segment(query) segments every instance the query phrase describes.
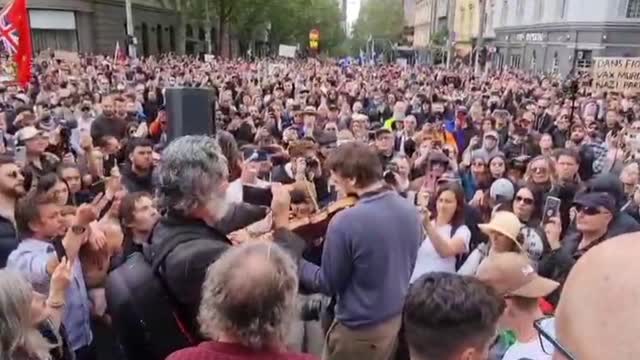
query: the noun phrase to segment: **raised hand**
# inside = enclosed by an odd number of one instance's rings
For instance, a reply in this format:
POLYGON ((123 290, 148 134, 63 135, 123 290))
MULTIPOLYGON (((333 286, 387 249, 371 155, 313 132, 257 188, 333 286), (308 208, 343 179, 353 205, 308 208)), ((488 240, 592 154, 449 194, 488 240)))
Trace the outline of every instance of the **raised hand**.
POLYGON ((69 286, 70 283, 73 276, 72 267, 73 262, 68 260, 65 256, 62 259, 55 269, 51 276, 50 287, 50 298, 55 298, 62 301, 64 300, 64 295, 69 286))

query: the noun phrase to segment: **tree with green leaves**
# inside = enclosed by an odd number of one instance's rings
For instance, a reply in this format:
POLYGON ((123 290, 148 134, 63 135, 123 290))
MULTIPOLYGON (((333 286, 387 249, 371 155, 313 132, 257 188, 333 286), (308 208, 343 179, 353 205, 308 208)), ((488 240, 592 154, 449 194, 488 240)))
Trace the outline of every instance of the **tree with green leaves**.
POLYGON ((211 12, 211 16, 217 20, 217 43, 221 44, 232 27, 244 50, 260 31, 266 30, 271 49, 276 50, 279 44, 299 45, 304 49, 308 44, 308 34, 313 27, 321 31, 321 49, 330 52, 341 47, 346 38, 341 26, 342 16, 337 1, 333 0, 190 0, 189 16, 193 19, 204 19, 206 8, 211 12))
POLYGON ((404 27, 404 9, 401 1, 395 0, 369 0, 362 6, 357 20, 353 27, 352 38, 352 42, 354 50, 365 49, 368 39, 372 38, 376 40, 394 44, 401 40, 404 27))

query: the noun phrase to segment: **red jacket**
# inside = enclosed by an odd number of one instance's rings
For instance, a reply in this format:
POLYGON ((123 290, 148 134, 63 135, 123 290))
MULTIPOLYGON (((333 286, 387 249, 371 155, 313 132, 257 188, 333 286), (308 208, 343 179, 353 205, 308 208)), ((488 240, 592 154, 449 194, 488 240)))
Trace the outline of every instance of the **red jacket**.
POLYGON ((225 343, 214 341, 204 342, 197 346, 180 350, 170 355, 166 360, 318 360, 314 356, 306 354, 290 353, 285 352, 269 351, 268 350, 256 352, 242 345, 238 344, 225 343))

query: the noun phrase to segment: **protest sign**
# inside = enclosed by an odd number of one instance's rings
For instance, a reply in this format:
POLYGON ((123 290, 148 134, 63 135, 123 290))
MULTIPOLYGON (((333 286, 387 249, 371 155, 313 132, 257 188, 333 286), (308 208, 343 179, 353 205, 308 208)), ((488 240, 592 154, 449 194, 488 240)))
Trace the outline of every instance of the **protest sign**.
POLYGON ((59 50, 55 50, 54 53, 54 57, 56 60, 60 60, 65 62, 74 63, 79 63, 80 59, 78 53, 69 51, 59 50))
POLYGON ((592 86, 594 90, 599 90, 621 92, 627 90, 636 91, 640 90, 640 58, 606 57, 595 57, 593 64, 593 82, 592 86))
POLYGON ((278 51, 279 56, 284 57, 291 58, 295 58, 297 48, 294 46, 280 44, 279 47, 279 53, 278 51))

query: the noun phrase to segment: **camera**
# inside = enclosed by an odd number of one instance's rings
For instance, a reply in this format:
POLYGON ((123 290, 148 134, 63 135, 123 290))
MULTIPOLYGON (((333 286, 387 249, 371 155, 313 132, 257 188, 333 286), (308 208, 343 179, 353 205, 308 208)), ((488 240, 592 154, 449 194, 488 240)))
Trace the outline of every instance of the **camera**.
POLYGON ((306 321, 317 321, 321 319, 323 315, 329 310, 331 303, 331 298, 323 296, 319 297, 312 297, 308 299, 301 305, 299 314, 301 320, 306 321))
POLYGON ((316 158, 309 156, 307 157, 305 157, 305 162, 308 168, 316 168, 320 165, 318 160, 316 158))
POLYGON ((399 172, 399 168, 397 164, 393 163, 389 163, 386 167, 384 172, 383 174, 383 178, 386 183, 390 185, 395 186, 397 182, 395 177, 395 173, 399 172))

